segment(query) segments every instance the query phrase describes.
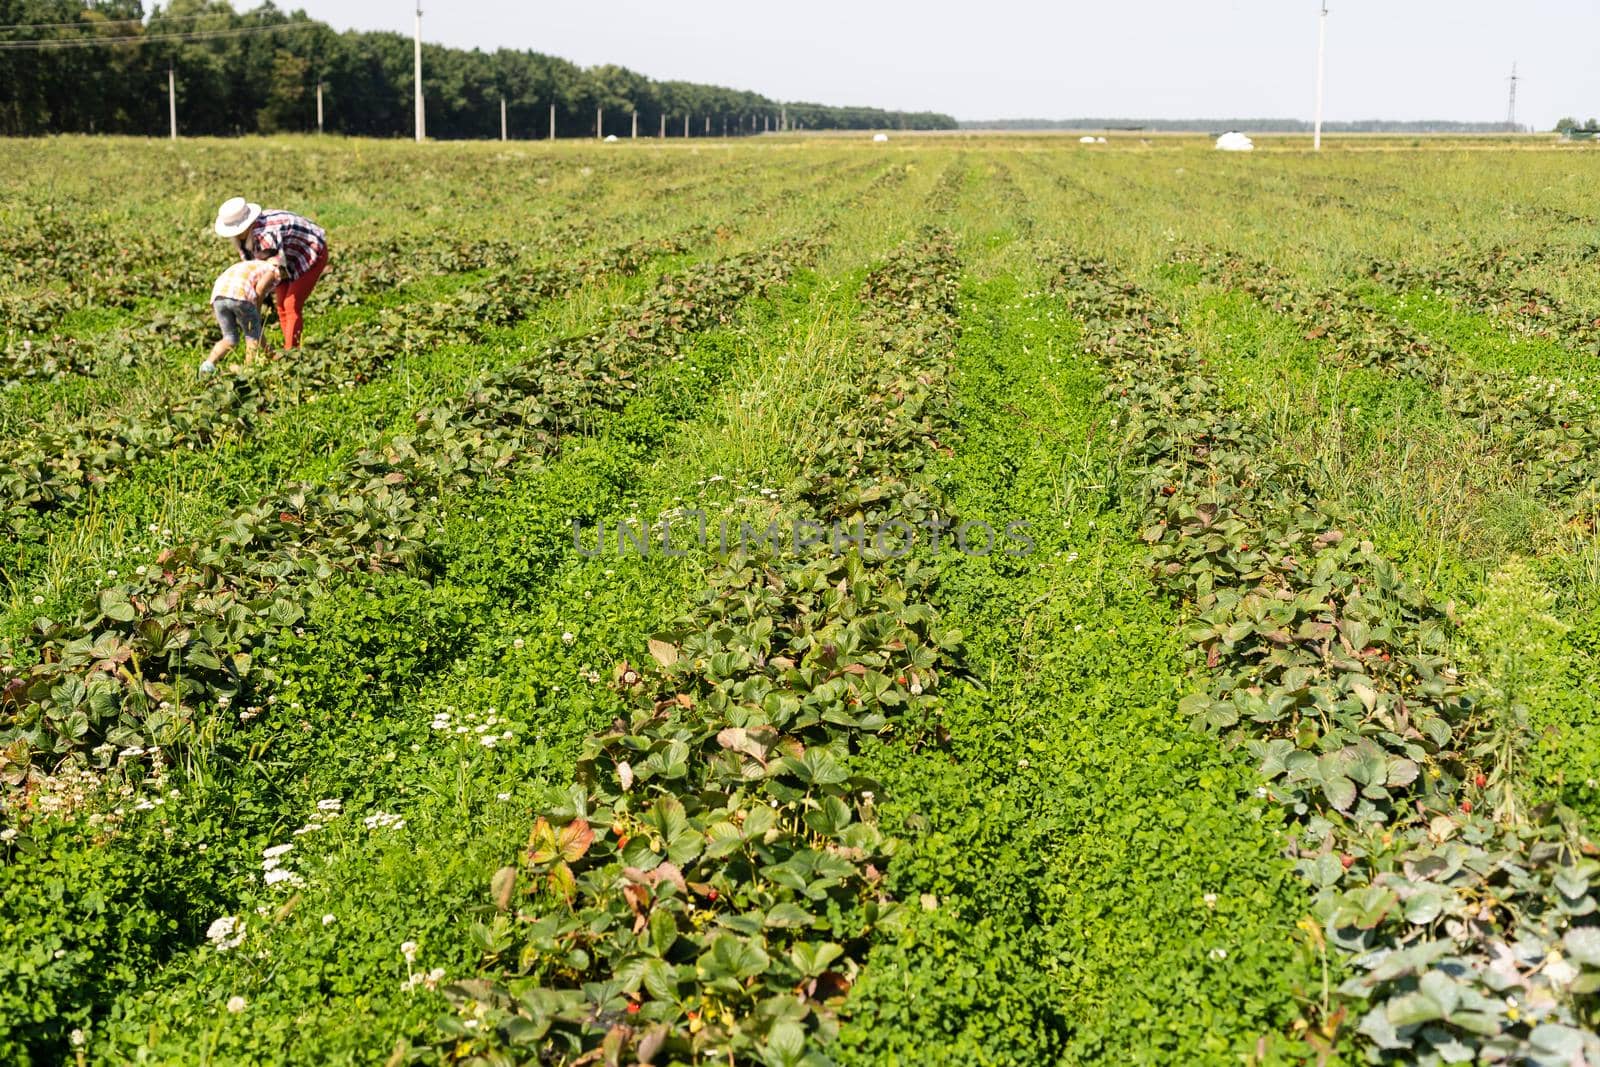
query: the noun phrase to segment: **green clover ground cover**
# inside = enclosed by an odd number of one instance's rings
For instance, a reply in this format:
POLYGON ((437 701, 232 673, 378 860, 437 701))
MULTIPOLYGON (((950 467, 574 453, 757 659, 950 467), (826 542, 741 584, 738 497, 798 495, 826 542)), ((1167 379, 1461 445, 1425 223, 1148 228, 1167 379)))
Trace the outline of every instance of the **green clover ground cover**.
POLYGON ((1142 579, 1134 518, 1122 502, 1123 476, 1097 369, 1077 352, 1070 317, 1057 299, 1030 290, 1026 277, 1005 276, 966 288, 957 382, 962 414, 959 442, 939 473, 957 518, 1029 522, 1037 551, 1028 557, 952 558, 940 582, 939 608, 963 622, 971 680, 952 694, 943 721, 950 738, 944 746, 873 745, 868 749, 870 772, 884 783, 883 828, 903 841, 889 870, 894 895, 913 905, 905 935, 875 948, 841 1040, 850 1063, 1231 1063, 1292 1021, 1296 996, 1318 996, 1321 982, 1291 942, 1304 897, 1281 850, 1282 817, 1254 799, 1255 772, 1171 712, 1185 685, 1173 617, 1142 579))

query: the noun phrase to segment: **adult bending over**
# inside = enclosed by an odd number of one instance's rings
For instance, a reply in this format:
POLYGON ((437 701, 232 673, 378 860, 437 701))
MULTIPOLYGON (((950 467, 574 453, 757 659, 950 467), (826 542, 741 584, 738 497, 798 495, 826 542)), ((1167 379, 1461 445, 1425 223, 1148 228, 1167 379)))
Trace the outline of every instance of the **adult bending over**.
POLYGON ((260 205, 235 197, 224 202, 219 208, 214 227, 217 234, 233 240, 242 260, 256 259, 272 261, 278 268, 281 281, 275 291, 275 300, 286 351, 299 348, 303 323, 301 309, 327 263, 328 249, 325 231, 307 218, 282 210, 263 210, 260 205))

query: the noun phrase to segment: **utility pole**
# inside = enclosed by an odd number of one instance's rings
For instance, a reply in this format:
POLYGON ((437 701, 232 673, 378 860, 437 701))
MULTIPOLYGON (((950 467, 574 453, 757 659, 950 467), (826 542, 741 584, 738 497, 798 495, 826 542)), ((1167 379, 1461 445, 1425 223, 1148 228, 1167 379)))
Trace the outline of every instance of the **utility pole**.
POLYGON ((508 140, 507 113, 507 107, 505 97, 502 95, 500 99, 500 116, 501 134, 500 138, 503 143, 508 140))
POLYGON ((601 139, 603 135, 603 108, 597 105, 596 112, 596 118, 595 135, 596 139, 601 139))
POLYGON ((414 97, 415 119, 415 139, 419 144, 425 140, 425 117, 422 78, 422 57, 421 24, 422 10, 419 5, 415 11, 414 34, 414 97))
POLYGON ((1324 66, 1326 22, 1328 11, 1325 1, 1321 6, 1319 20, 1314 127, 1314 151, 1320 151, 1324 92, 1324 66))
POLYGON ((780 109, 779 131, 785 131, 787 128, 787 123, 786 106, 780 109))
POLYGON ((684 136, 686 139, 690 137, 690 115, 686 112, 684 119, 684 136))
POLYGON ((176 142, 178 135, 175 95, 175 71, 173 65, 169 62, 169 115, 170 139, 176 142))
POLYGON ((665 139, 666 135, 666 127, 667 117, 663 111, 659 116, 660 120, 660 127, 658 137, 661 139, 665 139))
POLYGON ((1509 94, 1507 118, 1507 130, 1514 133, 1517 129, 1515 113, 1517 84, 1519 79, 1516 67, 1516 63, 1514 60, 1509 81, 1509 94))
POLYGON ((638 135, 638 112, 636 108, 632 111, 631 126, 631 139, 637 139, 638 135))
POLYGON ((549 139, 554 140, 556 137, 556 106, 553 101, 549 106, 549 120, 550 124, 549 131, 549 139))
POLYGON ((316 103, 317 129, 320 136, 324 131, 324 119, 323 92, 324 84, 320 80, 316 87, 316 103))

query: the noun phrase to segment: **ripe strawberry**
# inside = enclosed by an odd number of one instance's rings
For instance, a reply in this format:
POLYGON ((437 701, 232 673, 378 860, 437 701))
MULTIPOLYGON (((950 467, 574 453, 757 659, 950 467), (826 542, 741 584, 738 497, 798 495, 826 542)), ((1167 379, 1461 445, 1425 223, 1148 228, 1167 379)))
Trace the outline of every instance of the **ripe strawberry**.
POLYGON ((1480 772, 1475 776, 1474 783, 1477 788, 1482 789, 1486 787, 1488 779, 1484 773, 1480 772))
POLYGON ((1473 807, 1472 802, 1470 800, 1463 800, 1460 805, 1460 809, 1464 813, 1470 814, 1473 807))
POLYGON ((1350 854, 1342 854, 1340 858, 1341 865, 1345 869, 1349 869, 1355 863, 1355 857, 1350 854))
POLYGON ((708 900, 713 901, 718 900, 719 894, 715 888, 711 888, 706 895, 708 900))
POLYGON ((632 1015, 637 1014, 640 1009, 640 1005, 636 1002, 629 1002, 626 1007, 627 1014, 632 1015))

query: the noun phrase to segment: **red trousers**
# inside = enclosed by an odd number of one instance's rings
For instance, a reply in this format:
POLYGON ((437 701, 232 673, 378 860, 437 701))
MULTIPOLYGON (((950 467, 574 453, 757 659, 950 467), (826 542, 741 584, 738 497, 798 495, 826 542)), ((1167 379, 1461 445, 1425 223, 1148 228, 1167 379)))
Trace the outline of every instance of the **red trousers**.
POLYGON ((299 348, 303 324, 301 312, 305 299, 309 295, 327 264, 328 254, 326 248, 305 272, 289 282, 279 285, 275 292, 275 301, 280 325, 283 332, 285 350, 299 348))

